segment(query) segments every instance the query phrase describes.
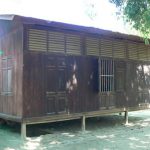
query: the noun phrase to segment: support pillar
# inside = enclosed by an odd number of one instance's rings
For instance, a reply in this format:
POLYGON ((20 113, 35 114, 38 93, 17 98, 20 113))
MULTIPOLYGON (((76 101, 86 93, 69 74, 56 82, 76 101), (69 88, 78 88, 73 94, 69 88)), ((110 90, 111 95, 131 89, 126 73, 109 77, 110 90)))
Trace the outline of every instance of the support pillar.
POLYGON ((119 114, 121 117, 122 113, 122 112, 120 112, 119 114))
POLYGON ((86 117, 84 116, 82 116, 82 131, 85 131, 86 124, 85 123, 86 117))
POLYGON ((125 123, 127 126, 128 122, 128 110, 126 110, 125 113, 125 123))
POLYGON ((22 139, 26 139, 26 123, 21 123, 21 135, 22 139))

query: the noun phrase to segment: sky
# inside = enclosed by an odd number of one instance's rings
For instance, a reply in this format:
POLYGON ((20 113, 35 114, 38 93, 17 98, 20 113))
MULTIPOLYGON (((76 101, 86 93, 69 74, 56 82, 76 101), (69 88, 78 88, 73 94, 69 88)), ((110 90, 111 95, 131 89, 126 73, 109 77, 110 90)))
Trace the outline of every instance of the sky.
POLYGON ((116 16, 116 9, 114 5, 108 2, 108 0, 0 0, 0 14, 15 14, 25 16, 32 17, 49 20, 52 21, 56 21, 68 23, 93 27, 109 30, 125 33, 129 33, 130 32, 128 28, 127 28, 122 20, 118 20, 116 16), (87 15, 92 13, 94 17, 92 19, 87 15), (91 2, 94 4, 94 8, 90 6, 91 2))

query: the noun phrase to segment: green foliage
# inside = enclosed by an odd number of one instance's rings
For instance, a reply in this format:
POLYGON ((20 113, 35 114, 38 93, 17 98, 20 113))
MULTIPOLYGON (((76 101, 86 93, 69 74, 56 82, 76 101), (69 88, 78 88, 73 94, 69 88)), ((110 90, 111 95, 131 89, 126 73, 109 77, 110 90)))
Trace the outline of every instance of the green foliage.
POLYGON ((126 22, 130 23, 131 26, 135 29, 141 33, 141 34, 145 39, 145 43, 148 43, 148 38, 150 38, 150 0, 109 0, 110 2, 115 4, 117 6, 118 10, 123 17, 125 21, 126 22))
POLYGON ((109 0, 110 2, 116 4, 117 7, 119 7, 123 5, 124 1, 125 0, 109 0))
POLYGON ((86 4, 86 8, 85 12, 87 15, 91 20, 95 20, 93 19, 97 16, 96 7, 95 9, 96 4, 95 3, 91 1, 87 1, 86 4))

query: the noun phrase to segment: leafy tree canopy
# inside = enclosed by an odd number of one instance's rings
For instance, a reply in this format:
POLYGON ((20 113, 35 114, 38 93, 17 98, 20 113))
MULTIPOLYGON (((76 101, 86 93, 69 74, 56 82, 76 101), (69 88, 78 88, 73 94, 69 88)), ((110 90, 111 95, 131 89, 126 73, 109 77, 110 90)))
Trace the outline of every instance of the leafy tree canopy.
POLYGON ((126 22, 130 23, 132 27, 138 31, 138 32, 142 34, 142 36, 146 39, 145 42, 148 43, 148 38, 150 38, 150 0, 109 0, 110 2, 115 4, 117 6, 119 14, 120 16, 121 14, 125 21, 126 22))

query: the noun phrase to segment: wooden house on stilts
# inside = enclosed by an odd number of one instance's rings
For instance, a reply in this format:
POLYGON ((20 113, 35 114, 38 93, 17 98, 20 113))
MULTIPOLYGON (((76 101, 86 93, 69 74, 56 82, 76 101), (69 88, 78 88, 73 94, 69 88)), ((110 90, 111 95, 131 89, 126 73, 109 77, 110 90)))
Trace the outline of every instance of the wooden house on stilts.
POLYGON ((113 32, 99 29, 49 21, 13 15, 1 15, 0 18, 0 118, 21 123, 21 130, 25 137, 26 125, 40 123, 52 122, 82 118, 82 124, 85 129, 85 118, 120 112, 126 112, 126 119, 127 117, 127 112, 135 110, 145 109, 149 108, 150 98, 150 46, 144 44, 144 41, 140 37, 113 32))

